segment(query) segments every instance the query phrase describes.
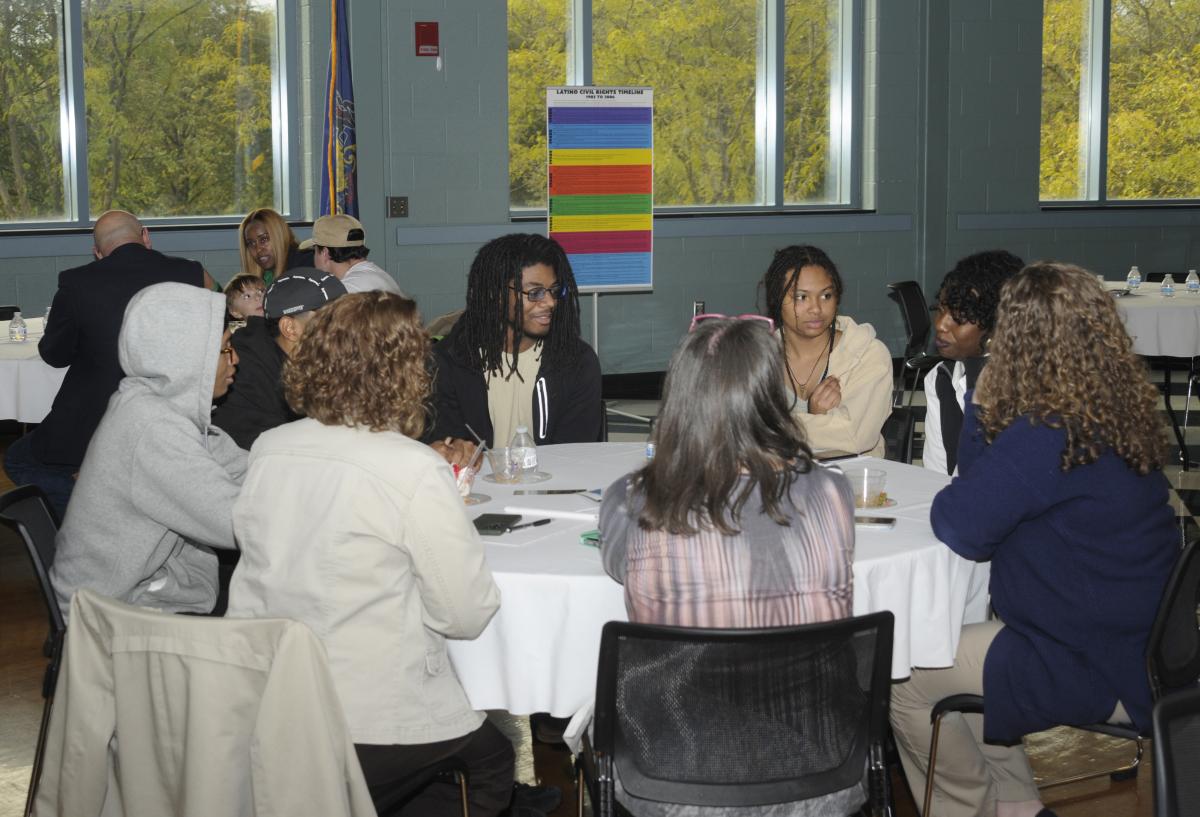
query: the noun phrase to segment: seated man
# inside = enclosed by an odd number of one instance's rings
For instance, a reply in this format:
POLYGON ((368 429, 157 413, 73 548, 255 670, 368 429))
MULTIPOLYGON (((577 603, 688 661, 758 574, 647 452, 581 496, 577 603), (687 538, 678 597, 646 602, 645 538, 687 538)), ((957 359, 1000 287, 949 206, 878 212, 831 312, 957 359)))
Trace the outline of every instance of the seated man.
POLYGON ((233 334, 231 343, 239 359, 237 381, 213 412, 212 422, 231 436, 241 448, 248 450, 262 432, 300 418, 289 407, 284 396, 281 375, 284 363, 292 353, 317 309, 347 293, 342 283, 335 277, 310 268, 294 269, 273 283, 264 300, 264 317, 249 317, 245 326, 233 334))
POLYGON ((50 412, 38 427, 14 443, 6 450, 4 468, 15 484, 36 484, 45 492, 62 520, 87 447, 123 374, 118 358, 117 339, 126 307, 135 294, 151 284, 173 281, 212 289, 212 280, 199 262, 167 256, 152 249, 150 235, 133 214, 114 209, 98 217, 93 232, 95 262, 61 272, 52 304, 52 317, 38 346, 39 355, 53 368, 69 367, 50 412))
POLYGON ((424 438, 453 461, 473 437, 468 425, 491 446, 506 447, 518 425, 529 428, 537 444, 599 441, 602 426, 601 373, 596 353, 580 337, 577 287, 566 254, 557 242, 537 234, 511 234, 486 243, 478 252, 469 273, 465 311, 448 336, 434 347, 435 377, 433 421, 424 438))
POLYGON ((91 442, 58 541, 50 577, 65 616, 74 591, 82 587, 125 602, 175 612, 209 613, 218 598, 218 559, 212 548, 234 549, 232 510, 245 471, 246 455, 226 434, 210 425, 211 400, 224 394, 233 381, 237 358, 223 329, 225 299, 221 295, 183 284, 164 282, 143 290, 131 299, 119 337, 120 364, 126 373, 91 442))
POLYGON ((972 388, 986 360, 984 344, 996 321, 996 309, 1003 283, 1021 270, 1025 262, 1003 249, 977 253, 961 259, 945 277, 937 296, 937 311, 934 324, 936 350, 945 360, 928 372, 924 381, 927 408, 924 426, 925 441, 922 458, 925 467, 943 474, 955 474, 959 436, 963 421, 964 393, 972 388))
POLYGON ((301 243, 302 248, 312 247, 313 253, 313 263, 316 268, 339 278, 348 292, 384 291, 400 295, 404 294, 394 279, 384 269, 366 259, 370 251, 365 245, 365 232, 360 222, 351 216, 343 214, 321 216, 313 225, 312 239, 301 243))

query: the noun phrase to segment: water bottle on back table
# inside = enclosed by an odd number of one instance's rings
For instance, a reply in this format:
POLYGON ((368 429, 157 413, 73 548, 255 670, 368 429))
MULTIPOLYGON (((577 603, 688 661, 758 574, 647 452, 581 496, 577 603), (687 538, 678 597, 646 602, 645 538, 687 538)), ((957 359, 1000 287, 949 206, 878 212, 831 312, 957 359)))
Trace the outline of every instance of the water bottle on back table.
POLYGON ((16 311, 11 319, 9 327, 9 341, 15 343, 22 343, 26 341, 27 337, 27 327, 23 319, 21 311, 16 311))
POLYGON ((1186 288, 1189 294, 1200 294, 1200 277, 1195 269, 1190 269, 1185 282, 1186 284, 1186 288))
POLYGON ((1172 275, 1166 274, 1163 279, 1160 289, 1161 295, 1168 298, 1173 297, 1175 293, 1174 288, 1174 283, 1172 275))
POLYGON ((1138 266, 1133 265, 1126 277, 1127 289, 1132 292, 1136 291, 1140 286, 1142 282, 1142 277, 1138 266))

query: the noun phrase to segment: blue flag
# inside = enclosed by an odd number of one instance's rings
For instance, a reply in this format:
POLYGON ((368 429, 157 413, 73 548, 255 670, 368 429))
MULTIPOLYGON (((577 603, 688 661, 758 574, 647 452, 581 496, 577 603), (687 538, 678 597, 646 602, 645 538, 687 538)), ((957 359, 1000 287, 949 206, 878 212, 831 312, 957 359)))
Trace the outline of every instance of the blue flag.
POLYGON ((355 119, 346 0, 331 0, 331 33, 325 104, 320 215, 342 213, 358 217, 358 205, 355 119))

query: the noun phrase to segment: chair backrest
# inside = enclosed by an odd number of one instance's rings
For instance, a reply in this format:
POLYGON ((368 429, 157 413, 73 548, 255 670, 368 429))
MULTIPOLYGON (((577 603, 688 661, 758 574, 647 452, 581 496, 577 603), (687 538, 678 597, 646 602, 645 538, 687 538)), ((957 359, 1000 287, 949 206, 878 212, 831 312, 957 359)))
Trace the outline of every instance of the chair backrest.
POLYGON ((58 528, 49 501, 41 489, 31 484, 10 490, 0 496, 0 522, 15 531, 23 541, 46 606, 53 640, 60 640, 65 628, 64 618, 48 576, 48 571, 53 563, 56 537, 58 528))
POLYGON ((253 813, 258 803, 270 803, 272 814, 375 815, 320 640, 303 624, 290 620, 189 617, 137 608, 81 589, 73 597, 63 662, 47 735, 47 753, 36 808, 38 814, 108 814, 115 801, 130 815, 253 813))
POLYGON ((890 460, 906 463, 911 463, 913 458, 913 440, 915 433, 915 411, 910 407, 895 407, 882 427, 882 434, 885 440, 886 458, 890 460))
POLYGON ((1196 616, 1200 603, 1200 540, 1195 540, 1184 547, 1167 582, 1148 641, 1147 652, 1148 670, 1152 693, 1156 698, 1170 691, 1195 686, 1200 679, 1200 627, 1196 616))
POLYGON ((16 305, 0 305, 0 320, 8 321, 12 319, 17 311, 20 311, 20 307, 16 305))
POLYGON ((888 611, 855 618, 795 627, 749 630, 695 629, 612 622, 604 626, 598 674, 594 729, 594 749, 610 754, 623 788, 633 796, 669 803, 720 806, 746 806, 799 801, 841 790, 861 781, 872 744, 881 746, 886 730, 894 617, 888 611))
POLYGON ((906 345, 904 355, 906 359, 924 352, 928 346, 931 327, 929 307, 920 285, 915 281, 902 281, 886 284, 889 290, 888 297, 897 303, 900 309, 906 333, 906 345))
POLYGON ((1200 775, 1196 774, 1196 758, 1200 756, 1200 687, 1168 694, 1156 703, 1153 714, 1153 764, 1155 780, 1155 817, 1197 817, 1200 813, 1200 775))

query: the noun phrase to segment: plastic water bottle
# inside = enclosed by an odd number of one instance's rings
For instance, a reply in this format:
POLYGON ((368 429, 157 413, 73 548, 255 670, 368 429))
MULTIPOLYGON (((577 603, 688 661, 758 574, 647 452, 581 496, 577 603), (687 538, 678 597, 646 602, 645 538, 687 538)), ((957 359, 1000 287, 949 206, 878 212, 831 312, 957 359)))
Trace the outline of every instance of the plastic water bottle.
POLYGON ((11 319, 9 327, 9 341, 15 343, 24 343, 27 339, 27 327, 23 319, 21 311, 16 311, 11 319))
POLYGON ((1166 274, 1163 279, 1160 289, 1162 297, 1168 298, 1173 297, 1175 293, 1174 288, 1174 282, 1172 277, 1170 274, 1166 274))
POLYGON ((510 443, 509 448, 510 461, 523 473, 532 473, 537 471, 538 465, 538 459, 537 452, 533 438, 526 426, 518 426, 510 443))
POLYGON ((1140 286, 1142 282, 1142 277, 1138 268, 1135 264, 1130 270, 1126 277, 1127 289, 1131 291, 1136 291, 1140 286))
POLYGON ((650 423, 648 434, 645 446, 645 461, 650 462, 655 458, 656 452, 656 441, 654 435, 654 425, 657 418, 653 418, 650 423))
POLYGON ((1200 294, 1200 277, 1195 269, 1190 269, 1186 281, 1186 289, 1191 295, 1200 294))

